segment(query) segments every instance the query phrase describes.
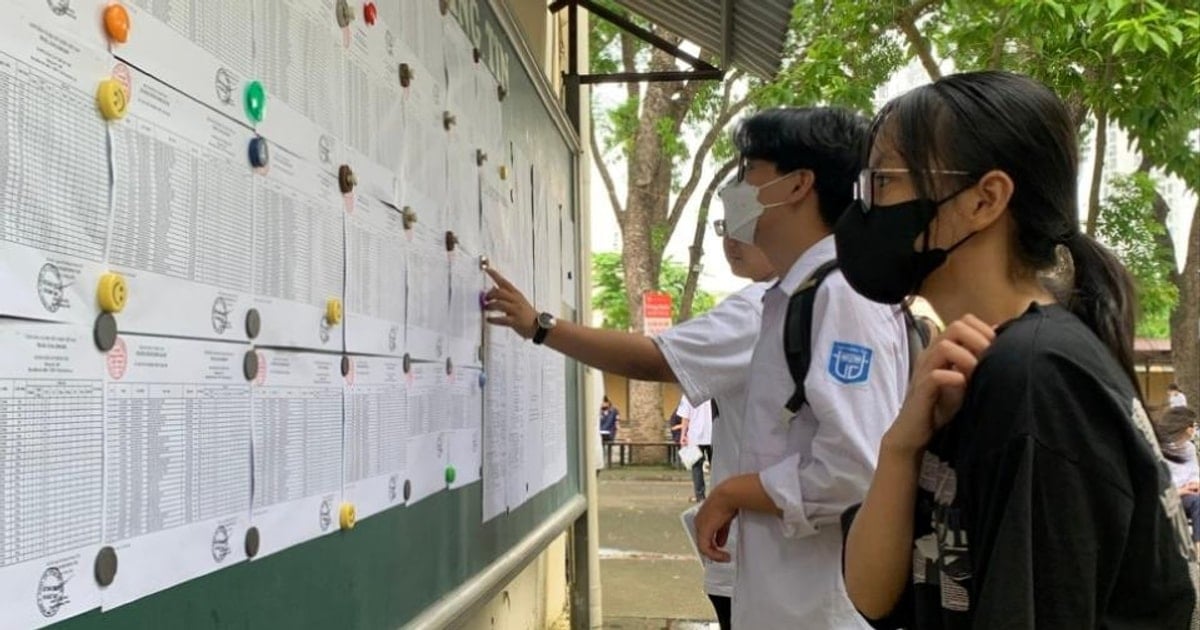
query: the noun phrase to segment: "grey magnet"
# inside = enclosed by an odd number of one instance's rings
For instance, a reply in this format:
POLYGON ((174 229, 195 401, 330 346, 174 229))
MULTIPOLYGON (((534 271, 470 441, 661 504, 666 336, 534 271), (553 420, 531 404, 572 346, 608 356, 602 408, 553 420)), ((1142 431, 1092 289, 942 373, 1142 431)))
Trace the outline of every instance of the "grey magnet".
POLYGON ((256 377, 259 369, 257 353, 253 350, 249 350, 244 354, 243 365, 243 369, 244 375, 247 381, 253 381, 256 377))
POLYGON ((351 367, 351 361, 348 355, 343 355, 341 359, 341 372, 344 377, 349 375, 351 367))
POLYGON ((255 527, 250 527, 246 532, 244 545, 247 557, 254 558, 258 553, 260 545, 260 537, 259 530, 255 527))
POLYGON ((111 585, 115 578, 118 566, 118 559, 114 548, 110 546, 105 546, 99 550, 94 563, 94 576, 98 584, 105 587, 111 585))
POLYGON ((403 496, 406 503, 410 499, 411 493, 411 480, 405 480, 403 488, 403 496))
POLYGON ((342 28, 346 28, 354 19, 355 15, 354 11, 350 6, 347 0, 338 0, 335 9, 335 13, 337 24, 342 28))
POLYGON ((113 348, 118 334, 117 324, 115 318, 111 313, 104 312, 99 314, 95 321, 93 334, 95 343, 99 350, 103 352, 107 352, 113 348))
POLYGON ((261 317, 259 312, 255 309, 252 308, 247 311, 245 325, 246 333, 249 339, 255 339, 259 334, 261 330, 261 317))

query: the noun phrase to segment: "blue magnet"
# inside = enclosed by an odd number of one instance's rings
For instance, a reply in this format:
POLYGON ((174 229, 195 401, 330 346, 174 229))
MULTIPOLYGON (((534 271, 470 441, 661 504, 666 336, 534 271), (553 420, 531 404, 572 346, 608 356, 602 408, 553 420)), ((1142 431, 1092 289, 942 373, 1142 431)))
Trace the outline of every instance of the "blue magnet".
POLYGON ((265 138, 261 137, 256 137, 250 140, 248 154, 251 165, 255 168, 263 168, 267 166, 269 162, 269 151, 268 144, 265 138))
POLYGON ((479 386, 481 389, 485 387, 487 382, 487 376, 486 372, 481 371, 478 378, 479 386))
POLYGON ((479 296, 479 303, 481 310, 486 310, 487 304, 487 293, 484 291, 480 291, 479 296))

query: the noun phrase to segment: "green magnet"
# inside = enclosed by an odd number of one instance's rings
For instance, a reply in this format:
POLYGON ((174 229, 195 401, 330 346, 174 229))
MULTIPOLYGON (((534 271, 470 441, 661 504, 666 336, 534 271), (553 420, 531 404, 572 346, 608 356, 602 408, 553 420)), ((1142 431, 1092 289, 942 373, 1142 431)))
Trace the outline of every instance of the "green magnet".
POLYGON ((266 103, 266 90, 260 81, 255 80, 250 82, 246 86, 244 96, 244 102, 247 116, 253 123, 259 123, 263 120, 266 103))
POLYGON ((456 469, 452 466, 448 466, 445 470, 445 478, 447 484, 451 484, 455 482, 456 476, 456 469))

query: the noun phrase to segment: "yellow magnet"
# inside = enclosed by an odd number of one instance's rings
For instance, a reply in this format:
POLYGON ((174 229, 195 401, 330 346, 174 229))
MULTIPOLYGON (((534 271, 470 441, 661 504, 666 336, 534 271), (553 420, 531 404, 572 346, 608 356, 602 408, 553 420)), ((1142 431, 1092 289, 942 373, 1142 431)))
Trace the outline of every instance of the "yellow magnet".
POLYGON ((343 503, 340 508, 339 517, 339 521, 341 529, 346 530, 352 529, 356 523, 356 511, 355 506, 351 503, 343 503))
POLYGON ((127 287, 125 279, 121 274, 109 272, 101 275, 97 291, 97 297, 100 309, 107 313, 118 313, 122 311, 126 303, 127 297, 127 287))
POLYGON ((343 309, 341 300, 337 298, 328 298, 326 306, 326 320, 331 325, 337 325, 342 321, 343 309))
POLYGON ((127 111, 128 101, 125 89, 120 82, 112 78, 102 80, 99 84, 96 95, 96 104, 103 118, 107 120, 117 120, 123 118, 127 111))
POLYGON ((508 169, 507 165, 501 165, 499 168, 499 173, 501 180, 508 180, 508 169))

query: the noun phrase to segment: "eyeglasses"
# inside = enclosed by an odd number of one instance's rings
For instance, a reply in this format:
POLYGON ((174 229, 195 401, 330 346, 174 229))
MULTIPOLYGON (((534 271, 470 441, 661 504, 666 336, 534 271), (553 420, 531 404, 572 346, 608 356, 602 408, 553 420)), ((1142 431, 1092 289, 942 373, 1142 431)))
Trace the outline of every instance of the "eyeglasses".
POLYGON ((713 220, 712 226, 717 237, 725 238, 726 234, 726 227, 725 220, 721 219, 713 220))
POLYGON ((862 202, 865 211, 870 209, 874 198, 881 195, 881 187, 895 176, 908 174, 914 172, 922 173, 930 175, 962 176, 971 176, 970 172, 955 170, 939 170, 935 169, 914 171, 910 169, 896 168, 868 168, 861 170, 854 188, 854 198, 862 202))

